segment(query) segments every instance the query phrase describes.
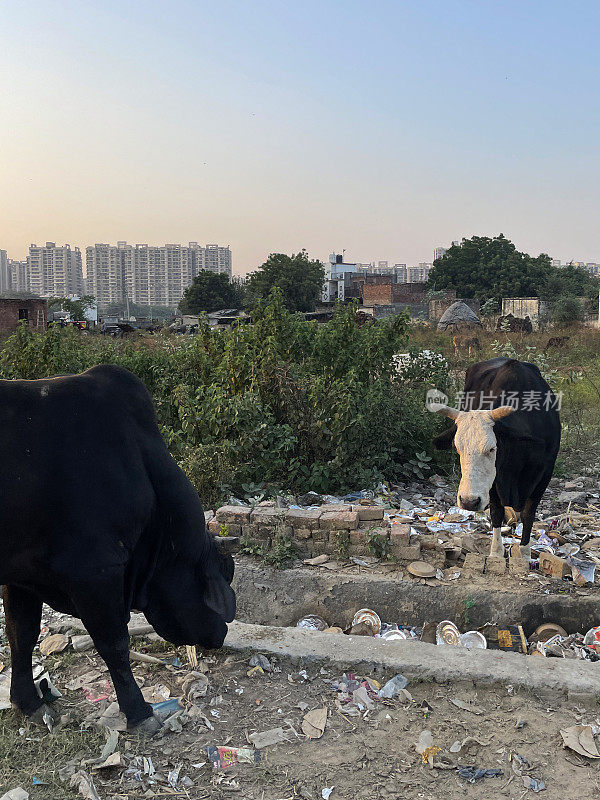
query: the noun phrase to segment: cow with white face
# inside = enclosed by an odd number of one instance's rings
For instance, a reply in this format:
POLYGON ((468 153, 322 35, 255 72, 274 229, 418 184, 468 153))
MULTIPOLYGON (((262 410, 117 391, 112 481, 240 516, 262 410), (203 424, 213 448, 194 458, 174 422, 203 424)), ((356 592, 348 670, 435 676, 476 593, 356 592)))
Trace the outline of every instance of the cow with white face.
POLYGON ((489 506, 493 530, 490 556, 503 557, 504 553, 501 537, 501 528, 506 506, 520 512, 523 525, 521 551, 524 558, 529 559, 531 554, 530 535, 537 507, 551 477, 560 442, 560 427, 556 399, 535 365, 504 358, 476 363, 468 369, 465 384, 465 397, 475 398, 475 405, 483 403, 483 397, 492 407, 487 409, 459 410, 440 403, 428 403, 428 409, 453 419, 454 425, 433 442, 438 449, 448 449, 453 443, 460 457, 461 479, 457 495, 457 505, 465 510, 482 511, 489 506), (514 405, 504 405, 500 402, 509 392, 514 405), (531 403, 532 392, 540 398, 538 407, 531 403))

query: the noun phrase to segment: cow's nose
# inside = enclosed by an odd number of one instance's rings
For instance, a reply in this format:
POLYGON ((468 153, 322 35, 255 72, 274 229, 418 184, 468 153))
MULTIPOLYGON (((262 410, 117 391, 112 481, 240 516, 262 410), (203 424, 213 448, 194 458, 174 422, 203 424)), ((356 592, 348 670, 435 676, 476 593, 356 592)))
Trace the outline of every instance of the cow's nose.
POLYGON ((478 496, 467 496, 459 495, 459 503, 461 507, 466 510, 474 511, 478 510, 481 504, 481 498, 478 496))

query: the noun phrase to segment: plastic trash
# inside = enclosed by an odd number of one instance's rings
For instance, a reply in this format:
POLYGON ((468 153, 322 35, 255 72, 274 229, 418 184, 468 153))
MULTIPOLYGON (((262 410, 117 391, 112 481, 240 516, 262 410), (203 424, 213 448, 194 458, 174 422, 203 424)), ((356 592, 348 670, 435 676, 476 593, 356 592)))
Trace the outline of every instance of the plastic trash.
POLYGON ((470 783, 474 783, 478 780, 488 777, 491 778, 504 775, 502 769, 481 769, 474 766, 466 766, 459 768, 458 773, 460 777, 466 780, 470 783))
POLYGON ((224 769, 239 763, 259 763, 260 759, 260 751, 250 748, 241 748, 211 745, 206 745, 204 748, 210 761, 215 769, 224 769))
POLYGON ((307 630, 322 631, 329 627, 327 623, 320 617, 316 615, 306 615, 296 622, 296 627, 307 630))
POLYGON ((397 674, 391 679, 379 690, 378 695, 380 698, 387 699, 391 699, 399 695, 402 690, 405 689, 409 682, 407 678, 401 674, 397 674))

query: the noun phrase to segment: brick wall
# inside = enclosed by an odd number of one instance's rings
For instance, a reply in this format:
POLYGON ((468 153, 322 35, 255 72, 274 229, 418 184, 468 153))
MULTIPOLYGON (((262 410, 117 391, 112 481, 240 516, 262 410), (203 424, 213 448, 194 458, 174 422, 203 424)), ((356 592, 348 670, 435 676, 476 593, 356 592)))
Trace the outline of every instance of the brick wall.
POLYGON ((377 305, 391 305, 393 301, 392 298, 392 289, 394 285, 390 281, 389 283, 377 284, 369 284, 365 283, 363 287, 363 304, 368 307, 371 307, 377 305))
POLYGON ((406 564, 416 560, 425 560, 442 569, 445 561, 445 551, 437 542, 437 536, 418 535, 418 541, 411 541, 409 524, 391 524, 384 519, 383 508, 344 504, 330 504, 316 509, 280 509, 260 506, 254 509, 242 506, 226 506, 217 510, 215 517, 208 522, 208 530, 217 536, 221 532, 222 526, 226 526, 228 537, 242 537, 245 544, 267 551, 271 549, 278 536, 290 538, 295 544, 299 557, 306 558, 325 554, 340 558, 352 556, 377 555, 377 546, 372 540, 385 541, 384 547, 392 560, 406 564))
POLYGON ((47 314, 46 301, 39 299, 4 299, 0 298, 0 331, 14 331, 18 326, 21 319, 26 315, 30 327, 41 330, 45 330, 47 321, 47 314))

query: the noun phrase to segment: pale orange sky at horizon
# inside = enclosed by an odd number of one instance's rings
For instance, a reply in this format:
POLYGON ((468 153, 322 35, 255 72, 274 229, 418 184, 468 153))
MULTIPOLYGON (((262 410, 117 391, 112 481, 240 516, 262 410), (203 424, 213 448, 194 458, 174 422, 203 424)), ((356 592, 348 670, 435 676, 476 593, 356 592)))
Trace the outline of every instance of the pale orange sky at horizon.
POLYGON ((91 4, 70 0, 7 0, 1 7, 0 89, 3 111, 0 157, 0 246, 13 258, 25 258, 30 243, 54 242, 83 248, 96 242, 230 244, 235 275, 256 269, 271 252, 295 252, 306 247, 311 257, 326 261, 330 252, 346 250, 347 261, 431 262, 434 248, 465 237, 503 233, 522 251, 568 260, 600 261, 596 216, 600 170, 597 144, 596 33, 600 10, 576 3, 577 10, 549 0, 543 14, 514 0, 482 4, 466 0, 440 2, 341 0, 286 5, 269 0, 221 2, 109 0, 91 4), (578 47, 564 47, 566 37, 578 47))

